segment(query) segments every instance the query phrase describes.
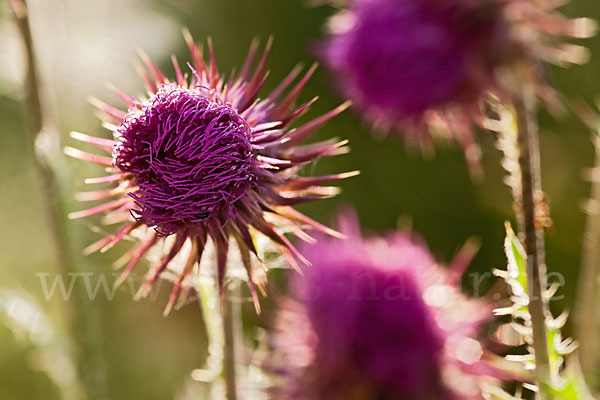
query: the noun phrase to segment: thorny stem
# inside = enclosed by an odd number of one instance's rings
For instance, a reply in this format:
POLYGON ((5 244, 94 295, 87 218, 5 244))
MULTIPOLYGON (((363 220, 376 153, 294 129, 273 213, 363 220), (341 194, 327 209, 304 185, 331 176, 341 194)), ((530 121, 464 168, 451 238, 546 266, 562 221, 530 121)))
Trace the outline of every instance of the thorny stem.
POLYGON ((539 141, 536 111, 536 102, 534 90, 526 81, 520 81, 519 94, 514 96, 514 105, 517 118, 517 131, 519 150, 519 162, 521 173, 522 207, 527 260, 528 290, 530 299, 529 308, 532 323, 536 369, 536 374, 542 399, 546 399, 544 385, 550 383, 551 379, 545 321, 547 306, 543 297, 546 280, 545 250, 544 237, 545 209, 544 197, 541 187, 541 171, 539 141))
POLYGON ((576 336, 579 342, 579 357, 583 372, 589 372, 593 369, 598 358, 597 333, 598 323, 598 277, 600 273, 600 178, 597 174, 600 170, 600 136, 594 136, 595 158, 594 166, 592 173, 591 197, 586 208, 588 214, 583 239, 581 275, 579 279, 578 296, 576 305, 575 324, 576 336))
POLYGON ((231 286, 236 283, 231 283, 225 287, 221 296, 221 312, 224 338, 223 347, 223 372, 225 384, 226 400, 237 400, 236 367, 236 363, 237 359, 236 354, 236 331, 237 333, 236 325, 239 324, 239 315, 235 315, 235 306, 232 300, 231 296, 234 292, 235 288, 231 286))
MULTIPOLYGON (((57 174, 50 163, 51 157, 37 149, 39 143, 45 140, 49 143, 58 141, 58 132, 47 128, 51 125, 44 113, 37 66, 37 62, 26 0, 9 0, 13 10, 19 33, 22 38, 26 54, 26 65, 24 89, 27 124, 29 135, 29 144, 42 193, 54 249, 58 273, 65 276, 77 270, 72 254, 65 225, 57 174)), ((64 304, 68 326, 71 332, 72 339, 76 345, 78 368, 82 378, 82 385, 87 399, 105 399, 104 372, 98 367, 99 361, 92 350, 98 324, 94 317, 97 316, 86 306, 89 302, 77 286, 72 294, 73 298, 64 304)))

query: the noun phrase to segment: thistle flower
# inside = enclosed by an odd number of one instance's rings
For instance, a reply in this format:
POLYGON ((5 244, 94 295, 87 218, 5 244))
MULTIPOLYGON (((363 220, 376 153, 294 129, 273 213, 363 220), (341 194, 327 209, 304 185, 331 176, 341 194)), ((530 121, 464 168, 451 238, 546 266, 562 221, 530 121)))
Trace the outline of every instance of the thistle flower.
POLYGON ((314 71, 314 66, 288 91, 302 69, 296 67, 272 93, 260 100, 258 95, 266 79, 265 67, 271 41, 267 45, 255 69, 251 71, 259 44, 254 41, 240 73, 226 78, 218 72, 212 45, 209 40, 209 61, 205 62, 200 49, 188 33, 183 32, 191 53, 190 76, 183 73, 176 58, 172 58, 176 79, 168 79, 143 52, 140 57, 146 66, 139 69, 149 94, 136 99, 113 89, 127 107, 125 111, 97 100, 92 102, 101 112, 105 127, 113 132, 113 139, 98 138, 74 132, 73 138, 95 145, 113 156, 95 155, 72 148, 64 149, 68 155, 103 166, 110 173, 104 177, 87 179, 87 183, 113 183, 112 188, 78 194, 78 200, 104 200, 103 204, 71 214, 71 219, 105 213, 104 223, 122 223, 116 231, 88 247, 86 253, 108 250, 128 235, 143 237, 118 263, 129 263, 117 283, 122 283, 143 257, 153 249, 168 247, 157 264, 151 270, 139 294, 144 296, 173 259, 185 252, 185 265, 180 270, 166 313, 170 310, 182 286, 199 262, 210 239, 216 255, 216 272, 219 288, 224 284, 231 238, 239 249, 241 261, 246 269, 255 304, 258 308, 251 254, 258 256, 254 238, 258 232, 272 240, 293 265, 304 259, 283 233, 290 232, 304 239, 308 237, 302 229, 311 228, 333 235, 339 234, 292 209, 293 204, 329 197, 336 193, 335 188, 319 186, 325 182, 338 180, 356 174, 351 173, 312 177, 299 177, 298 170, 318 157, 345 153, 347 142, 333 140, 306 145, 299 145, 328 120, 344 110, 347 103, 301 126, 291 128, 292 124, 317 98, 295 109, 294 104, 302 89, 314 71))
POLYGON ((485 120, 479 104, 491 94, 505 100, 509 90, 500 75, 502 70, 518 63, 526 66, 528 78, 537 84, 538 94, 551 104, 556 105, 556 95, 541 75, 539 61, 548 61, 561 64, 582 62, 587 56, 584 48, 559 42, 558 36, 587 37, 593 33, 593 25, 585 18, 569 20, 553 10, 564 2, 550 2, 538 0, 349 0, 348 8, 341 11, 332 18, 329 27, 333 35, 319 48, 322 58, 339 79, 340 91, 350 98, 367 119, 383 130, 398 129, 411 141, 417 140, 424 147, 430 146, 433 133, 453 138, 462 145, 467 160, 473 167, 479 160, 480 152, 473 136, 471 121, 481 124, 485 120))
POLYGON ((481 301, 467 299, 457 288, 457 276, 439 267, 424 245, 403 233, 394 233, 384 238, 377 237, 362 239, 355 220, 342 219, 342 231, 349 239, 341 241, 323 238, 304 252, 313 265, 305 270, 305 277, 294 282, 293 289, 296 299, 285 301, 276 324, 274 344, 282 355, 283 379, 280 388, 275 389, 282 399, 483 399, 484 389, 493 375, 501 375, 476 338, 482 322, 491 317, 491 308, 481 301))

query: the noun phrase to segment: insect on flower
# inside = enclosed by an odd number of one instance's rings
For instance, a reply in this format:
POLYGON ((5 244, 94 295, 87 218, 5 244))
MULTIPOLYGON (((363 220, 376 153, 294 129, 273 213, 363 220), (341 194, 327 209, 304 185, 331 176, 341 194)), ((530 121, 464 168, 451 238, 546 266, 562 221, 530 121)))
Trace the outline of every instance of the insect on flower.
POLYGON ((259 306, 251 258, 259 253, 255 246, 255 235, 261 234, 272 240, 293 266, 306 261, 284 234, 284 230, 306 240, 312 239, 303 229, 310 228, 336 236, 340 234, 292 209, 295 204, 329 197, 337 193, 336 188, 320 186, 327 182, 353 176, 356 172, 313 177, 298 176, 299 169, 317 158, 347 152, 346 141, 329 140, 305 145, 300 144, 326 122, 347 108, 347 103, 300 126, 292 127, 293 122, 313 104, 316 98, 298 107, 293 107, 302 89, 316 69, 311 68, 297 81, 302 68, 296 67, 266 98, 257 97, 269 73, 264 70, 272 41, 269 41, 253 72, 259 42, 254 41, 239 74, 225 78, 218 70, 211 41, 208 41, 209 59, 205 62, 201 50, 186 30, 184 34, 191 55, 190 74, 184 74, 176 58, 172 57, 176 79, 170 80, 143 52, 141 58, 146 67, 139 70, 149 94, 135 99, 113 89, 127 107, 126 111, 97 100, 92 102, 102 113, 105 127, 113 132, 113 139, 98 138, 74 132, 72 138, 95 145, 111 155, 95 155, 69 147, 65 149, 66 154, 104 167, 109 175, 85 180, 88 184, 111 183, 112 188, 77 194, 80 201, 105 201, 100 205, 70 214, 71 219, 105 213, 104 223, 121 223, 117 230, 88 247, 85 252, 106 251, 134 232, 142 232, 142 239, 120 259, 128 264, 116 284, 121 284, 150 250, 169 244, 161 259, 149 272, 139 295, 144 296, 174 258, 184 250, 189 252, 185 266, 181 269, 165 313, 170 311, 187 276, 192 274, 207 245, 213 246, 216 259, 216 277, 220 290, 224 284, 231 241, 239 248, 241 262, 247 270, 249 284, 257 311, 259 306))

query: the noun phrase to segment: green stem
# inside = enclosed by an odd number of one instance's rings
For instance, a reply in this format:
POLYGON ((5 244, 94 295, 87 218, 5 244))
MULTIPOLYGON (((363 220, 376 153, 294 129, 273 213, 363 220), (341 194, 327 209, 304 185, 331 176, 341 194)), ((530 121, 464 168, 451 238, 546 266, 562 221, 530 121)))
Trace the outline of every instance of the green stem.
MULTIPOLYGON (((48 154, 54 148, 59 149, 59 134, 45 113, 42 101, 34 42, 32 35, 26 0, 10 0, 19 32, 24 45, 27 64, 25 74, 24 91, 29 145, 42 193, 43 202, 51 235, 58 274, 65 278, 79 271, 73 255, 65 223, 65 215, 62 204, 58 179, 57 167, 53 167, 52 160, 59 159, 61 154, 48 154)), ((102 359, 96 349, 100 327, 97 314, 94 310, 81 285, 76 285, 72 293, 72 298, 63 304, 71 339, 77 348, 75 357, 85 398, 89 400, 107 398, 104 371, 102 367, 102 359)))
POLYGON ((543 297, 543 293, 546 286, 545 244, 544 239, 545 206, 543 193, 541 187, 541 170, 539 140, 536 110, 536 100, 533 87, 525 81, 520 81, 520 93, 514 98, 514 105, 517 118, 517 133, 519 149, 519 163, 521 172, 522 208, 525 240, 524 241, 527 258, 528 291, 530 300, 529 307, 532 322, 536 370, 536 374, 542 399, 546 399, 544 385, 551 383, 551 378, 545 320, 547 313, 547 306, 543 297))
POLYGON ((598 325, 598 277, 600 273, 600 179, 597 175, 600 170, 600 137, 594 136, 595 157, 594 168, 592 172, 591 196, 586 210, 588 214, 583 239, 581 274, 579 279, 578 296, 575 311, 575 331, 579 344, 579 357, 582 369, 588 378, 596 378, 589 372, 593 372, 598 360, 598 345, 597 341, 598 325))
POLYGON ((237 400, 236 367, 236 353, 237 349, 236 342, 236 326, 239 322, 239 316, 235 314, 235 306, 230 296, 235 293, 230 284, 225 287, 221 296, 221 311, 224 337, 223 350, 223 373, 225 382, 226 400, 237 400))

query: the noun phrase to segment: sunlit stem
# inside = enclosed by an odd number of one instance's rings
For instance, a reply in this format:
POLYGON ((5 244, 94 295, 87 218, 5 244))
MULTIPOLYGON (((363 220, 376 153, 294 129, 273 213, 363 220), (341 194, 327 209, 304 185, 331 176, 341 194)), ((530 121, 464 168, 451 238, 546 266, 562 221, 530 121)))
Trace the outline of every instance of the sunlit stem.
POLYGON ((547 306, 543 297, 543 293, 547 283, 546 278, 544 227, 546 216, 544 197, 541 186, 541 171, 539 141, 535 92, 532 84, 528 83, 528 79, 520 79, 519 88, 513 99, 517 120, 517 132, 519 151, 519 164, 521 172, 522 210, 524 241, 527 258, 528 291, 530 300, 529 304, 533 333, 536 373, 542 399, 549 398, 545 393, 545 385, 551 383, 551 376, 545 319, 547 314, 547 306))
POLYGON ((234 281, 225 286, 221 295, 216 288, 217 283, 212 279, 201 279, 199 288, 200 299, 209 341, 209 354, 204 368, 194 371, 193 376, 195 380, 207 383, 212 386, 211 398, 218 399, 237 399, 239 390, 237 368, 239 345, 242 340, 241 314, 239 298, 239 282, 234 281), (219 381, 221 377, 224 388, 214 384, 219 381))
POLYGON ((600 179, 597 174, 600 169, 600 136, 594 136, 595 160, 591 180, 591 196, 586 208, 587 216, 586 225, 583 237, 582 259, 581 272, 579 280, 578 294, 575 317, 575 333, 579 343, 579 357, 582 369, 588 378, 595 379, 597 384, 598 378, 589 373, 594 372, 598 358, 598 309, 599 305, 598 286, 598 277, 600 273, 600 179))
POLYGON ((237 334, 239 330, 240 318, 235 301, 237 289, 239 285, 236 283, 230 283, 225 287, 221 296, 221 302, 220 307, 223 324, 223 335, 224 339, 223 350, 223 373, 225 382, 226 396, 226 400, 237 400, 237 390, 236 367, 237 355, 238 347, 236 343, 238 339, 237 334))
MULTIPOLYGON (((53 244, 58 273, 66 277, 79 270, 75 262, 64 222, 65 218, 58 181, 58 167, 54 164, 61 156, 52 153, 52 149, 60 149, 58 132, 46 114, 43 106, 38 67, 26 0, 10 0, 20 35, 24 44, 26 63, 24 89, 29 145, 42 193, 42 203, 46 210, 51 239, 53 244)), ((64 303, 67 324, 70 329, 73 342, 76 346, 75 358, 80 376, 81 388, 76 388, 73 393, 79 393, 83 389, 83 395, 87 400, 106 399, 105 375, 102 360, 97 350, 100 327, 99 322, 90 302, 80 286, 75 285, 70 301, 64 303)), ((75 398, 82 397, 76 394, 75 398)))

